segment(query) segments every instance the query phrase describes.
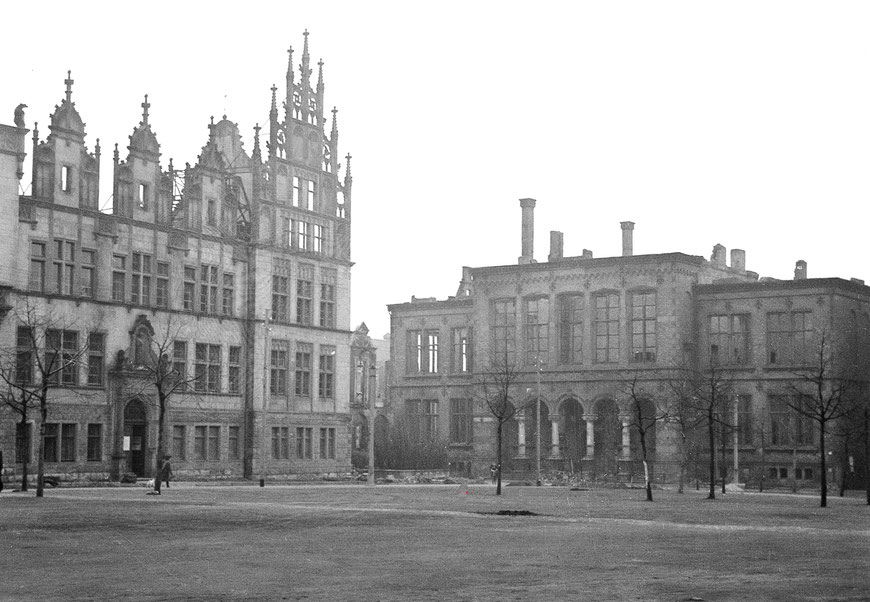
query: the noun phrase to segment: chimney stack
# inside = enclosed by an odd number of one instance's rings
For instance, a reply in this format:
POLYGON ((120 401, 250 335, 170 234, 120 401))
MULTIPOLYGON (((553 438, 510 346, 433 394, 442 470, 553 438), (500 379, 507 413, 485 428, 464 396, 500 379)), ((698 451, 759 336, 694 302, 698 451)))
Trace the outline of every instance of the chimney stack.
POLYGON ((731 249, 731 267, 732 269, 741 273, 745 272, 746 267, 745 258, 745 251, 740 249, 731 249))
POLYGON ((550 231, 550 252, 548 258, 548 262, 560 261, 563 257, 563 233, 558 231, 550 231))
POLYGON ((522 210, 522 231, 521 233, 522 253, 518 260, 519 264, 528 264, 534 262, 534 208, 536 204, 536 200, 531 198, 524 198, 519 200, 522 210))
POLYGON ((713 252, 711 258, 711 263, 715 266, 724 268, 726 265, 726 248, 720 244, 716 244, 713 249, 713 252))
POLYGON ((807 262, 804 260, 798 260, 796 263, 794 273, 794 280, 805 280, 807 277, 807 262))
POLYGON ((629 257, 633 255, 633 236, 634 222, 628 221, 620 222, 622 230, 622 257, 629 257))

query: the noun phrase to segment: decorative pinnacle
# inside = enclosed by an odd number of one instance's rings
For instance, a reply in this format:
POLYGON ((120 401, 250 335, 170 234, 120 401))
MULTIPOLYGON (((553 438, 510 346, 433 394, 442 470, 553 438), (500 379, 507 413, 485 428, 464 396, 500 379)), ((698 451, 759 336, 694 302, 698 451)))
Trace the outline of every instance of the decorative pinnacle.
POLYGON ((324 62, 321 58, 318 62, 318 80, 317 87, 322 90, 323 87, 323 66, 324 62))
POLYGON ((148 110, 151 105, 148 101, 148 94, 145 94, 144 101, 141 105, 143 109, 143 122, 142 120, 143 125, 148 125, 148 117, 149 115, 148 110))
POLYGON ((261 128, 257 122, 254 127, 255 134, 253 154, 255 157, 259 157, 261 153, 260 148, 260 140, 259 135, 261 128))
POLYGON ((274 112, 275 111, 277 110, 277 106, 276 95, 277 87, 273 84, 271 88, 272 95, 271 96, 271 108, 274 112))
POLYGON ((66 86, 66 98, 67 102, 71 102, 71 96, 72 92, 71 88, 74 81, 71 77, 71 70, 68 70, 68 77, 64 82, 66 86))
POLYGON ((307 29, 307 27, 303 33, 304 39, 303 56, 303 60, 306 60, 308 56, 308 37, 309 33, 307 29))
POLYGON ((351 177, 351 161, 352 157, 350 153, 349 152, 346 156, 346 177, 349 178, 351 177))

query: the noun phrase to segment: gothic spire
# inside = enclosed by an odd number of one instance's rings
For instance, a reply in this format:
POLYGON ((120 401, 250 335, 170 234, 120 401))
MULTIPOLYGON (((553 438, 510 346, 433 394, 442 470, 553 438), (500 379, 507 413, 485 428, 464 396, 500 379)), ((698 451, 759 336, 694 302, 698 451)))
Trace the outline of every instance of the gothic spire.
POLYGON ((261 159, 260 139, 259 135, 261 128, 258 122, 254 127, 255 134, 254 141, 254 146, 252 155, 252 159, 258 163, 262 160, 261 159))
POLYGON ((71 77, 71 70, 68 70, 68 77, 64 82, 66 86, 66 101, 71 103, 72 85, 74 81, 71 77))
POLYGON ((149 109, 151 105, 148 101, 148 94, 145 94, 144 98, 144 102, 140 105, 143 109, 143 115, 141 124, 146 126, 148 125, 149 109))

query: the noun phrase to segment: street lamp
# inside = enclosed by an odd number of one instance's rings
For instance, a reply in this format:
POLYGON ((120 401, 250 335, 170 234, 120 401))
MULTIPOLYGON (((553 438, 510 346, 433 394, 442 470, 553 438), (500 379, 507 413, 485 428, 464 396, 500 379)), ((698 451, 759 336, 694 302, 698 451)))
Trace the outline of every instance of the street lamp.
POLYGON ((536 482, 536 486, 542 486, 541 473, 541 406, 540 391, 541 385, 540 381, 541 373, 541 366, 539 358, 536 356, 536 469, 537 475, 536 482))

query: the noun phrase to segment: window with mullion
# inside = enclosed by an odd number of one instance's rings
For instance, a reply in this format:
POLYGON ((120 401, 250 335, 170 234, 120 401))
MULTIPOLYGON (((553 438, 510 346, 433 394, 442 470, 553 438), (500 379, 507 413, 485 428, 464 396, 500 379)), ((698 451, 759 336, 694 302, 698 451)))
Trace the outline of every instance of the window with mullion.
POLYGON ((296 345, 295 359, 296 363, 295 370, 295 395, 299 397, 311 397, 312 344, 296 342, 296 345))
POLYGON ((526 365, 547 365, 549 358, 549 299, 544 297, 525 299, 525 322, 524 326, 525 352, 526 365))
POLYGON ((515 299, 493 300, 491 309, 493 348, 496 363, 506 362, 507 366, 512 366, 516 360, 516 304, 515 299))
POLYGON ((631 293, 631 309, 632 347, 631 362, 639 363, 656 362, 656 324, 657 312, 655 292, 631 293))
POLYGON ((597 294, 594 298, 594 318, 596 363, 617 363, 619 359, 619 295, 615 293, 597 294))

